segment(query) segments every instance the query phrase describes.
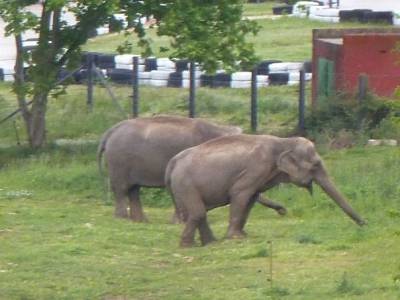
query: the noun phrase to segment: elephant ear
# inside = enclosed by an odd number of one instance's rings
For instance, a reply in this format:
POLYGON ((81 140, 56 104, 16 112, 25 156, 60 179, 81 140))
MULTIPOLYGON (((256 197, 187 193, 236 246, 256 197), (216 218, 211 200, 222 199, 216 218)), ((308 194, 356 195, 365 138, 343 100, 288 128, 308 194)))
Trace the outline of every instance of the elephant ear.
POLYGON ((299 169, 292 151, 293 150, 289 150, 284 152, 279 156, 277 163, 278 169, 290 175, 296 175, 299 171, 299 169))

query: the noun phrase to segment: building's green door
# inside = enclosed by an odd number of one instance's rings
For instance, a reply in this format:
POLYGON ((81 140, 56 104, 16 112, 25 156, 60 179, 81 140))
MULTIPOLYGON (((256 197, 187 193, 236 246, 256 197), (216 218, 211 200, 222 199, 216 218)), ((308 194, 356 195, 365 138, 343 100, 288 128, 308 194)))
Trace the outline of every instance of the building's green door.
POLYGON ((325 58, 319 58, 318 61, 318 94, 317 92, 318 98, 318 102, 325 101, 334 94, 335 84, 335 73, 334 75, 335 66, 334 62, 325 58))

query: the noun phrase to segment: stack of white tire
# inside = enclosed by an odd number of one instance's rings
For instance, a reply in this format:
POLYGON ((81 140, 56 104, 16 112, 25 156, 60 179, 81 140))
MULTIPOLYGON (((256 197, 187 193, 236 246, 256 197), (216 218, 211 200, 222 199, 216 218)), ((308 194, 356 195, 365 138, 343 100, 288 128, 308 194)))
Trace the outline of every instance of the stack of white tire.
POLYGON ((145 68, 144 63, 144 59, 140 58, 140 56, 138 55, 125 54, 121 55, 116 55, 114 59, 115 63, 115 68, 118 69, 133 70, 133 58, 135 57, 139 57, 139 72, 143 72, 145 68))
POLYGON ((335 8, 331 8, 328 6, 311 6, 309 12, 309 18, 315 20, 326 22, 334 23, 338 23, 340 21, 339 14, 339 9, 335 8))
POLYGON ((295 3, 293 7, 292 15, 298 17, 307 18, 309 15, 311 7, 317 6, 321 6, 320 5, 318 2, 312 1, 299 1, 295 3))
MULTIPOLYGON (((189 88, 190 86, 190 71, 186 70, 184 71, 182 71, 182 87, 185 88, 189 88)), ((200 87, 201 81, 200 79, 202 74, 204 74, 204 72, 198 69, 196 69, 195 72, 195 87, 200 87)))
POLYGON ((400 26, 400 11, 393 11, 393 25, 398 26, 400 26))

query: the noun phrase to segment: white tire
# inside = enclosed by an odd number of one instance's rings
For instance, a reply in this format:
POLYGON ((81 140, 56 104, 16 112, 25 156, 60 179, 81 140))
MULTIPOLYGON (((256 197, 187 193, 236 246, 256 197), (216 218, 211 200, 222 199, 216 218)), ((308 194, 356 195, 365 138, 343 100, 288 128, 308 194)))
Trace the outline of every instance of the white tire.
MULTIPOLYGON (((118 69, 133 70, 133 64, 117 64, 116 63, 115 68, 118 69)), ((145 68, 145 66, 144 65, 140 65, 138 66, 139 72, 144 72, 145 68)))
MULTIPOLYGON (((186 70, 184 71, 182 71, 182 78, 185 80, 189 80, 190 78, 190 71, 186 70)), ((196 70, 195 73, 195 79, 200 79, 201 75, 205 72, 199 71, 201 70, 196 70)))
POLYGON ((250 72, 234 72, 236 73, 232 73, 231 78, 232 81, 251 81, 252 75, 252 73, 250 72))
POLYGON ((169 76, 171 72, 167 71, 154 70, 150 72, 151 74, 151 79, 154 80, 168 80, 169 76))
POLYGON ((230 87, 233 88, 250 88, 251 86, 251 81, 247 81, 243 80, 237 81, 232 80, 230 84, 230 87))
POLYGON ((283 63, 273 63, 268 66, 269 73, 273 73, 286 72, 287 70, 287 63, 281 62, 283 63))
POLYGON ((394 11, 393 14, 393 25, 398 26, 400 26, 400 11, 394 11))
POLYGON ((104 35, 109 33, 109 27, 107 26, 102 26, 104 27, 100 27, 96 29, 97 35, 104 35))
POLYGON ((166 87, 168 83, 168 81, 167 80, 151 79, 150 84, 151 86, 160 87, 166 87))
POLYGON ((294 81, 295 81, 299 82, 300 78, 300 72, 290 72, 289 75, 289 82, 294 81))
POLYGON ((144 64, 144 59, 140 58, 140 56, 138 55, 126 54, 122 54, 124 55, 116 55, 114 59, 115 63, 118 64, 124 64, 126 65, 133 64, 133 57, 139 57, 139 64, 144 64))
POLYGON ((9 82, 13 82, 14 80, 14 75, 12 74, 4 74, 4 81, 9 82))
POLYGON ((158 70, 163 69, 170 69, 175 70, 175 62, 172 61, 168 58, 158 58, 157 61, 157 66, 158 70))
POLYGON ((139 80, 141 79, 146 80, 144 79, 150 80, 151 78, 151 72, 139 72, 139 80))
MULTIPOLYGON (((185 88, 189 88, 190 86, 190 80, 188 79, 183 79, 182 82, 182 87, 185 88)), ((200 87, 200 80, 196 79, 195 82, 195 87, 200 87)))
POLYGON ((330 8, 326 8, 324 9, 318 10, 317 14, 316 14, 317 16, 326 17, 339 17, 339 9, 330 8))
POLYGON ((269 76, 267 75, 257 75, 257 86, 260 87, 265 87, 269 85, 269 76))

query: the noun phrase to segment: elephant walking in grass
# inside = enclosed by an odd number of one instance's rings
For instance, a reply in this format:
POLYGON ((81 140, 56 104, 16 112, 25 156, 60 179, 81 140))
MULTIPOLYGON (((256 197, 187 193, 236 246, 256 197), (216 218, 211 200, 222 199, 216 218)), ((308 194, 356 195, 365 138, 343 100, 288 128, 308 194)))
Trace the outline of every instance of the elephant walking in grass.
MULTIPOLYGON (((171 158, 182 150, 195 146, 214 138, 229 135, 239 134, 242 130, 238 127, 217 125, 204 120, 173 116, 154 116, 156 117, 139 118, 122 121, 105 132, 101 140, 98 150, 98 160, 100 171, 103 152, 107 164, 111 187, 116 199, 115 212, 115 217, 129 218, 137 222, 146 220, 139 197, 140 187, 164 187, 164 177, 166 165, 171 158)), ((261 203, 275 209, 282 214, 286 212, 284 208, 277 204, 259 199, 261 203)))
POLYGON ((180 242, 182 247, 192 246, 194 242, 195 230, 199 229, 201 243, 204 245, 215 240, 212 232, 208 224, 206 212, 214 208, 230 204, 230 215, 227 236, 229 238, 245 236, 243 230, 249 213, 255 201, 259 200, 259 194, 281 183, 292 183, 311 190, 313 181, 319 185, 341 208, 350 217, 359 225, 366 224, 363 220, 351 207, 337 189, 329 177, 321 159, 311 141, 301 137, 289 138, 282 138, 265 135, 239 135, 218 138, 183 151, 170 160, 166 170, 165 178, 166 186, 174 198, 175 206, 184 216, 186 223, 180 242))

